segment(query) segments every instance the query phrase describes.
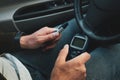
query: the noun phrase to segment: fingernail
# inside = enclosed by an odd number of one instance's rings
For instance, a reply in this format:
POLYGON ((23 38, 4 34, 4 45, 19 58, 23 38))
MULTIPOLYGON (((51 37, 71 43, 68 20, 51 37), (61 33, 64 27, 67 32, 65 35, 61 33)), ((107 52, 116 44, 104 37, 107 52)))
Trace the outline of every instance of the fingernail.
POLYGON ((55 37, 59 36, 59 33, 58 32, 54 32, 53 35, 55 37))
POLYGON ((68 48, 69 46, 67 43, 64 47, 64 48, 68 48))

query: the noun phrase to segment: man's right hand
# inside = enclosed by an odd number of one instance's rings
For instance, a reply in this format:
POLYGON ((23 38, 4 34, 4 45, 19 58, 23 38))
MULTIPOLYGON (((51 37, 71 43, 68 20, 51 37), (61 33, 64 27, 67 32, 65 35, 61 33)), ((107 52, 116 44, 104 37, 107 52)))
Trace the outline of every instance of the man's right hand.
POLYGON ((59 55, 56 61, 55 65, 51 74, 51 80, 85 80, 86 78, 86 69, 85 64, 90 58, 90 54, 86 53, 88 52, 83 53, 75 58, 72 59, 68 61, 66 61, 66 58, 68 54, 69 50, 69 46, 67 45, 65 45, 65 46, 61 51, 59 54, 59 55))

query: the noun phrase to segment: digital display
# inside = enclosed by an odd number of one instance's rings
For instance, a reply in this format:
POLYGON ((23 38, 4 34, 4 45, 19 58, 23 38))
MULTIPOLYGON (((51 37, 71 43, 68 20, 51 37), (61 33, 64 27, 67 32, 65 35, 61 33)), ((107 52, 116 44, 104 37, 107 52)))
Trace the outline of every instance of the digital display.
POLYGON ((83 48, 85 43, 85 40, 77 37, 75 37, 72 43, 72 45, 79 48, 83 48))

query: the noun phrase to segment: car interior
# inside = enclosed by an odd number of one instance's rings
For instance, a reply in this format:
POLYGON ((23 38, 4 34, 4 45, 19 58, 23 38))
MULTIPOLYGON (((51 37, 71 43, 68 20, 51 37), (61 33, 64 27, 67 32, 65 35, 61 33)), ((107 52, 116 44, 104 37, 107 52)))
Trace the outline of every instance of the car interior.
POLYGON ((119 62, 120 56, 120 21, 120 1, 110 0, 1 0, 0 3, 0 32, 17 32, 19 31, 27 33, 25 34, 30 34, 41 28, 45 26, 48 26, 54 28, 54 27, 58 28, 58 27, 63 29, 64 30, 60 31, 61 35, 62 35, 56 46, 52 49, 49 50, 45 52, 41 51, 41 49, 29 50, 25 50, 17 52, 17 50, 16 49, 3 51, 0 48, 1 52, 10 52, 15 55, 20 57, 19 59, 24 62, 27 60, 32 61, 30 62, 34 61, 33 64, 39 63, 40 66, 41 64, 41 69, 45 70, 44 75, 44 76, 49 78, 52 69, 59 52, 63 47, 65 44, 69 44, 70 46, 69 54, 68 55, 67 60, 71 59, 83 52, 89 52, 91 55, 91 59, 86 63, 87 71, 87 80, 120 80, 120 60, 119 62), (18 54, 22 52, 24 53, 22 54, 18 54), (34 56, 31 54, 35 54, 34 56), (24 60, 23 58, 24 55, 24 60), (34 57, 33 59, 31 58, 34 57))

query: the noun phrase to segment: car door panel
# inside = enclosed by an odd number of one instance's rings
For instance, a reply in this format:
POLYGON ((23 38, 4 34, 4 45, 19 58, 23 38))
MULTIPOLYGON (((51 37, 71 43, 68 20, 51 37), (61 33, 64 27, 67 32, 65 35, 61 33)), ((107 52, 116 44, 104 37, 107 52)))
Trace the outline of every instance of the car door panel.
MULTIPOLYGON (((0 16, 1 17, 0 22, 0 31, 7 31, 5 32, 10 31, 19 31, 17 30, 23 31, 27 33, 33 32, 34 31, 42 27, 43 26, 54 26, 58 24, 62 23, 69 20, 69 19, 73 18, 73 6, 72 4, 64 5, 66 6, 62 5, 61 5, 57 7, 52 4, 52 8, 48 9, 50 8, 46 8, 43 6, 47 6, 50 7, 51 5, 51 1, 53 0, 33 0, 35 1, 29 0, 31 1, 17 1, 12 3, 14 4, 10 3, 8 4, 10 5, 0 5, 1 6, 0 11, 1 11, 0 16), (24 13, 26 11, 26 13, 24 14, 22 14, 21 13, 23 12, 24 13), (27 14, 32 14, 32 18, 31 15, 28 16, 29 15, 27 14), (42 8, 38 8, 40 7, 44 7, 44 9, 42 8), (20 13, 21 15, 16 15, 20 13), (42 15, 39 14, 43 13, 42 14, 42 15), (23 16, 22 17, 22 18, 19 17, 23 16), (67 8, 65 7, 68 6, 67 8), (37 8, 36 6, 37 4, 37 8), (30 10, 28 9, 32 9, 30 10), (27 12, 26 10, 27 10, 28 10, 27 12), (41 10, 38 10, 39 9, 41 10), (36 13, 38 14, 35 14, 36 13), (27 16, 27 19, 26 17, 27 16)), ((6 1, 2 2, 5 3, 5 2, 6 1)))

